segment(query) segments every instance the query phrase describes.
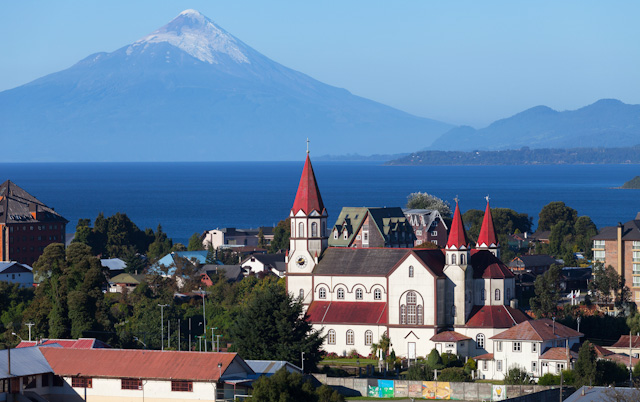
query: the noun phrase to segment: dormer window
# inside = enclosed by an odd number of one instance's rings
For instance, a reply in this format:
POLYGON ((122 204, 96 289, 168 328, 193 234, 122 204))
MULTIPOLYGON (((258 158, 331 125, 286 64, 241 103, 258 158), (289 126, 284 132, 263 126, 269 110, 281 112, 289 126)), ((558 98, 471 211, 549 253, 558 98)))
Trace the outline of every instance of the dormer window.
POLYGON ((343 233, 343 237, 346 241, 348 238, 348 232, 345 230, 343 233))
POLYGON ((333 238, 336 239, 338 238, 338 231, 336 230, 334 230, 334 233, 333 238))

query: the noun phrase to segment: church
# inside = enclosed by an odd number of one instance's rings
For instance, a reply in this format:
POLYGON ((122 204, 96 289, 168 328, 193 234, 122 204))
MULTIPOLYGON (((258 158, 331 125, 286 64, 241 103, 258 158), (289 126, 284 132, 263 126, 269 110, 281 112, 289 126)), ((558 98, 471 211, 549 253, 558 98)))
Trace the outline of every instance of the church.
POLYGON ((445 249, 381 248, 329 247, 328 212, 324 206, 308 153, 290 215, 291 221, 290 247, 286 260, 286 283, 288 292, 301 300, 314 327, 326 336, 323 350, 343 355, 355 350, 364 357, 371 353, 371 347, 386 332, 397 357, 414 359, 427 356, 432 349, 471 357, 493 353, 491 337, 530 318, 516 307, 514 274, 499 260, 499 246, 495 232, 488 199, 482 227, 477 242, 473 248, 466 235, 457 199, 450 231, 445 249))

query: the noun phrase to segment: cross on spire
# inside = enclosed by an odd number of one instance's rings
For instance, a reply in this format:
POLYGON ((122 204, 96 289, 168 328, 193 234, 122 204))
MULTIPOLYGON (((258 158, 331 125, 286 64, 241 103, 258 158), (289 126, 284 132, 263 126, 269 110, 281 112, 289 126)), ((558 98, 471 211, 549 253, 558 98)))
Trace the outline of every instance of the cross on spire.
POLYGON ((487 202, 488 203, 490 199, 489 195, 488 194, 485 198, 485 199, 487 202))
POLYGON ((307 137, 306 142, 307 150, 306 148, 307 155, 309 152, 309 140, 307 137))

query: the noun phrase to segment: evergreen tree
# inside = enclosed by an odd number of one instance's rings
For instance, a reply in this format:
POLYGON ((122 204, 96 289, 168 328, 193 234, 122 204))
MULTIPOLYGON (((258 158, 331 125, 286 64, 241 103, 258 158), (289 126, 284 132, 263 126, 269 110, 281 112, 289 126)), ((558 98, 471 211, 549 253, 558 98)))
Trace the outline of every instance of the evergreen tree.
POLYGON ((262 376, 254 383, 253 388, 252 400, 259 402, 278 402, 299 401, 318 402, 318 397, 310 381, 305 381, 301 374, 288 372, 284 366, 271 377, 262 376))
POLYGON ((530 303, 533 313, 539 318, 554 316, 557 311, 557 307, 560 300, 560 275, 561 269, 559 265, 553 264, 548 271, 536 278, 534 283, 535 291, 535 296, 530 299, 530 303))
POLYGON ((265 240, 264 233, 262 228, 260 228, 258 234, 258 247, 261 248, 265 248, 265 240))
POLYGON ((532 380, 531 378, 525 369, 518 367, 513 367, 508 370, 507 374, 504 380, 505 384, 510 385, 522 385, 531 384, 532 380))
POLYGON ((286 220, 280 221, 274 230, 274 237, 271 243, 269 251, 271 253, 276 253, 282 250, 288 250, 291 230, 291 219, 287 218, 286 220))
POLYGON ((596 367, 597 355, 593 346, 589 341, 585 341, 579 350, 578 358, 575 365, 574 369, 576 376, 576 381, 574 387, 579 388, 584 385, 590 385, 594 384, 596 376, 596 367))
POLYGON ((427 368, 431 370, 437 369, 441 369, 444 367, 442 359, 439 352, 434 348, 435 349, 432 349, 427 358, 427 368))
POLYGON ((538 226, 537 230, 542 231, 551 230, 556 223, 563 221, 570 226, 574 227, 577 217, 577 211, 570 207, 566 206, 564 202, 558 201, 554 201, 544 206, 539 214, 538 226))
POLYGON ((200 236, 198 233, 194 233, 190 238, 188 243, 187 250, 190 251, 196 251, 203 250, 205 249, 200 238, 200 236))

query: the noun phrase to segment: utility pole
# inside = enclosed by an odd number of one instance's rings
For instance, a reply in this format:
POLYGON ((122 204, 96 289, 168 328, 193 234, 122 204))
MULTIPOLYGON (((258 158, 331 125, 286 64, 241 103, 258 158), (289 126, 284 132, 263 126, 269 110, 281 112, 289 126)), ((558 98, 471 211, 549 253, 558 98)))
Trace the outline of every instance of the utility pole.
POLYGON ((189 351, 191 351, 191 318, 189 318, 188 325, 188 339, 189 339, 188 343, 189 351))
POLYGON ((217 342, 217 352, 220 352, 220 346, 219 342, 221 335, 222 334, 218 334, 217 336, 216 334, 217 342))
POLYGON ((168 348, 170 348, 170 320, 168 320, 168 348))
POLYGON ((180 319, 178 319, 178 351, 182 350, 181 349, 181 332, 180 323, 180 319))
POLYGON ((168 304, 158 304, 159 307, 161 307, 161 350, 164 350, 164 329, 163 312, 163 308, 168 306, 168 304))
POLYGON ((30 322, 24 324, 28 326, 29 334, 29 342, 31 342, 31 327, 35 325, 34 323, 30 322))
POLYGON ((302 372, 304 375, 304 354, 306 353, 302 352, 301 353, 301 366, 302 372))
POLYGON ((199 290, 202 292, 203 312, 203 334, 205 338, 204 339, 205 352, 207 352, 206 330, 206 317, 205 298, 205 291, 201 289, 199 290))
POLYGON ((218 352, 216 351, 218 350, 214 350, 215 345, 214 334, 214 330, 218 329, 216 328, 218 327, 212 327, 211 330, 212 347, 212 351, 218 352))

